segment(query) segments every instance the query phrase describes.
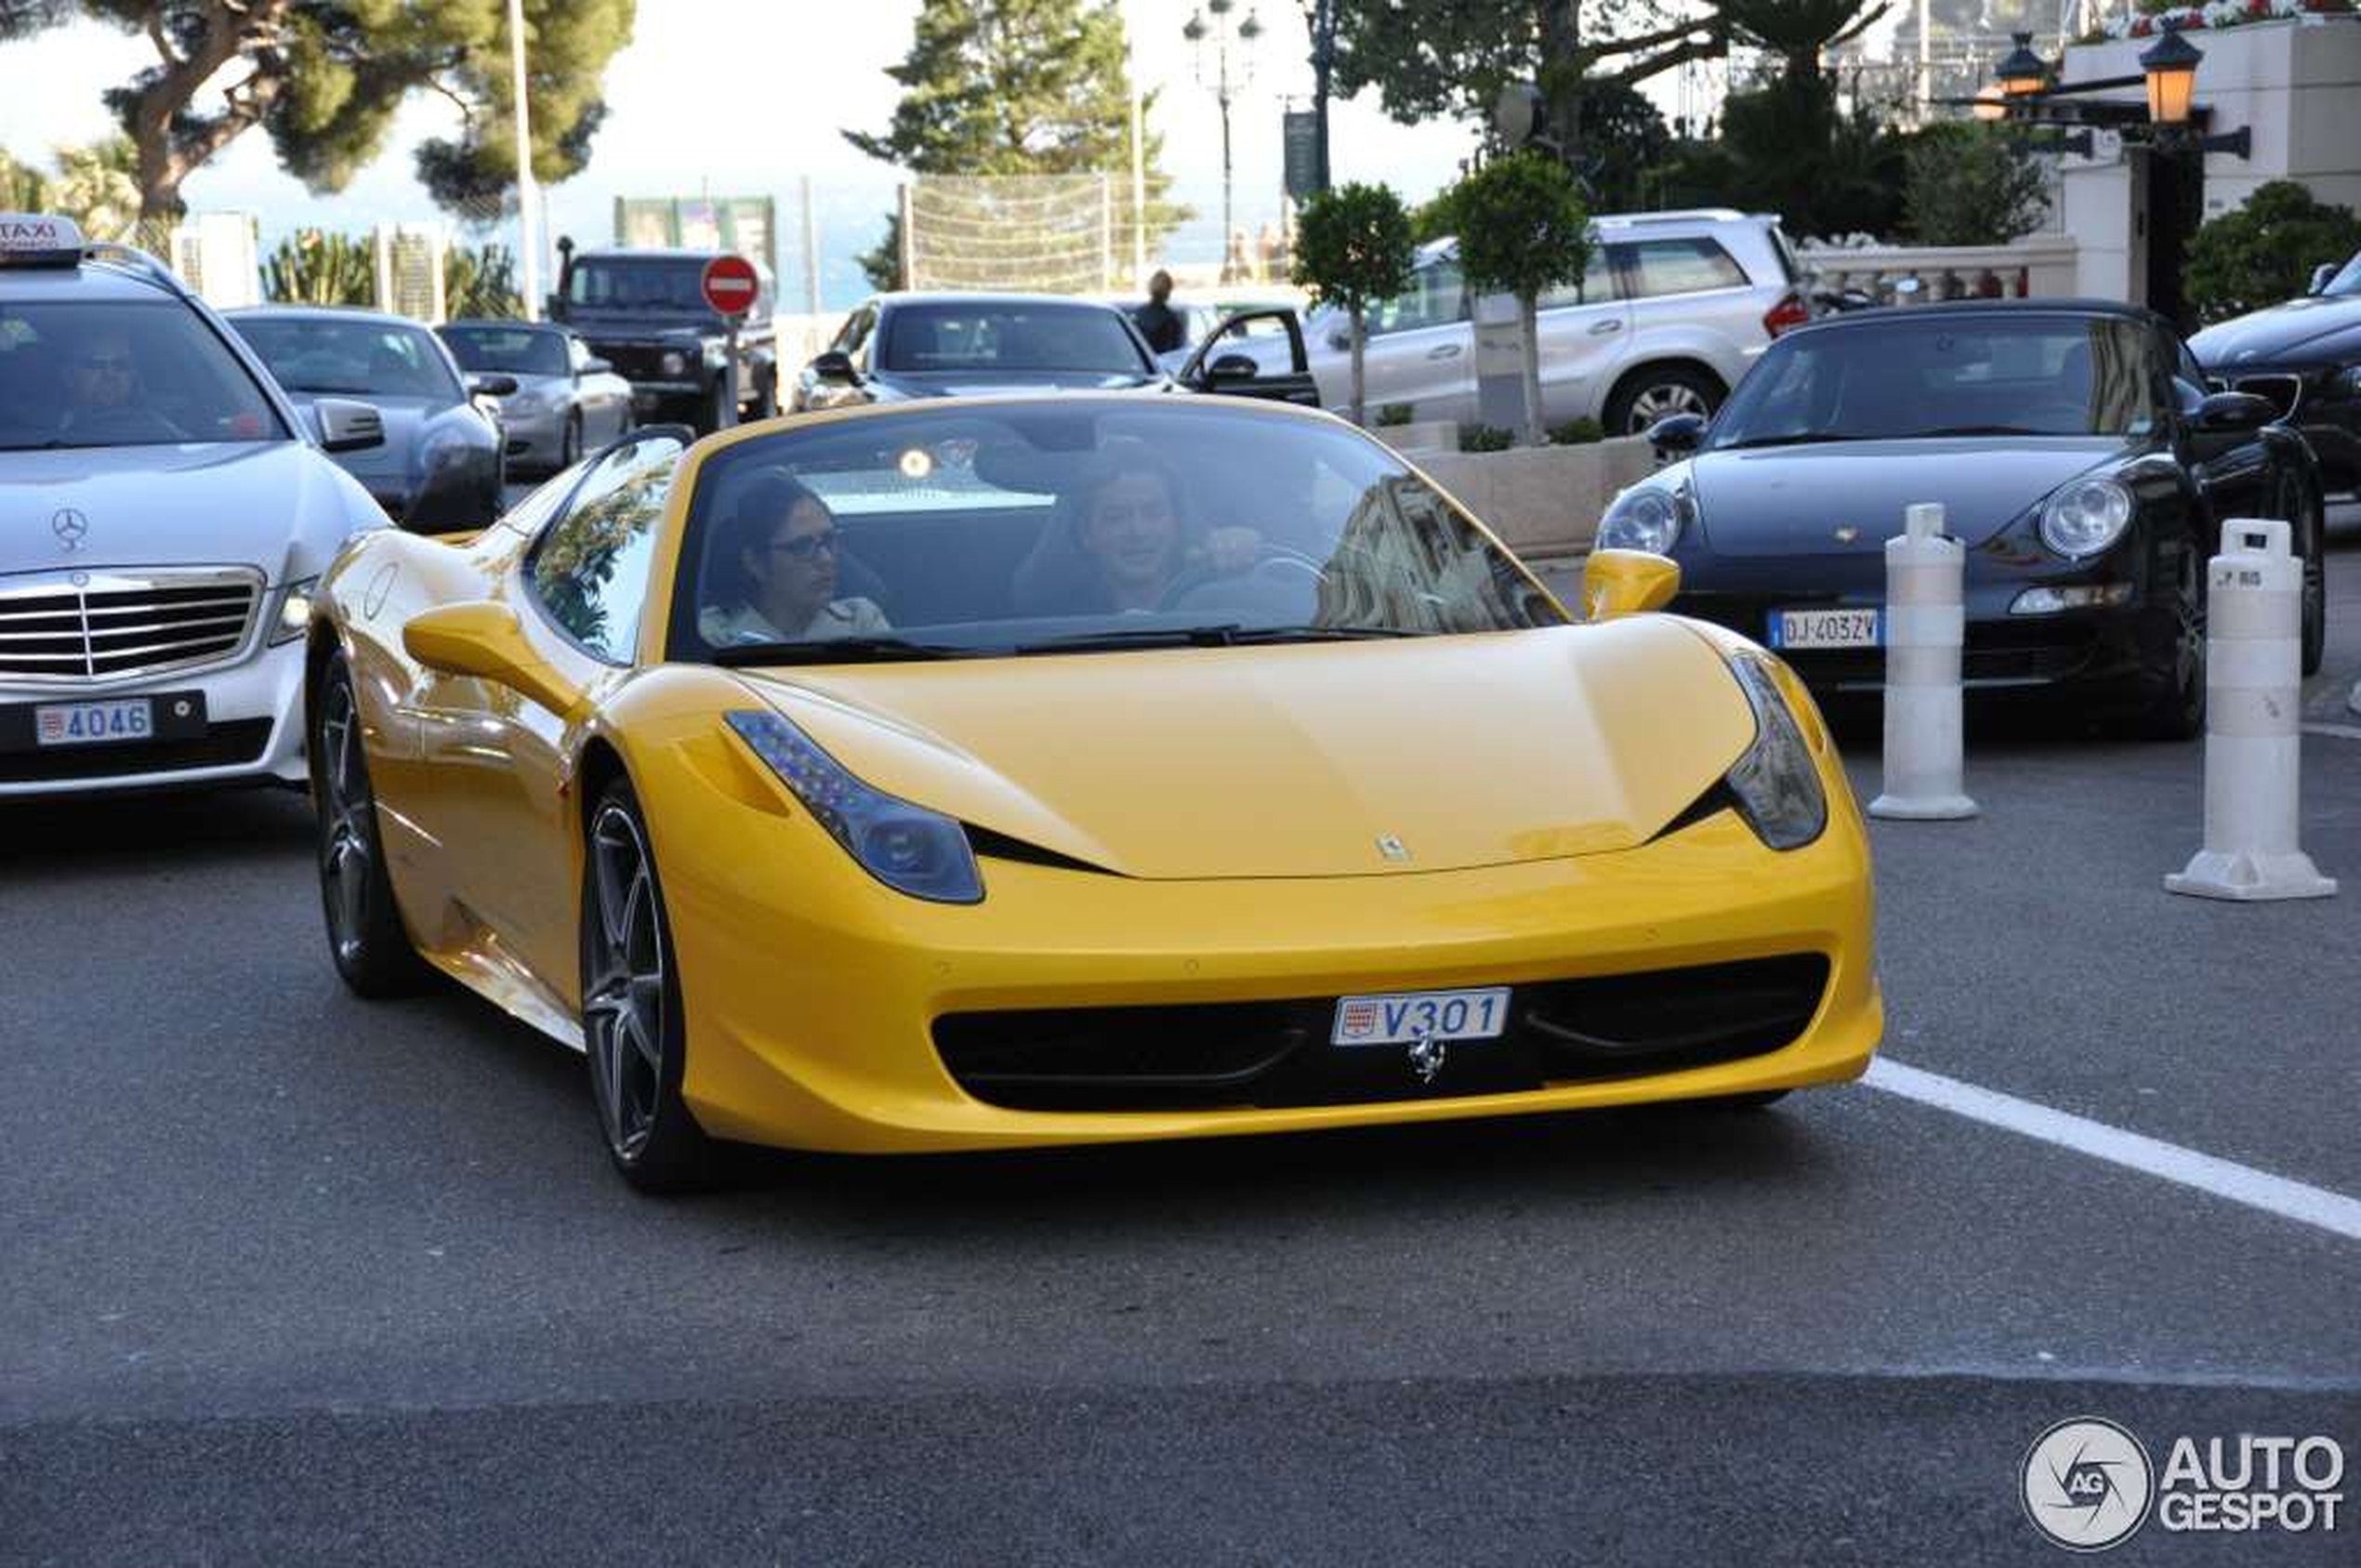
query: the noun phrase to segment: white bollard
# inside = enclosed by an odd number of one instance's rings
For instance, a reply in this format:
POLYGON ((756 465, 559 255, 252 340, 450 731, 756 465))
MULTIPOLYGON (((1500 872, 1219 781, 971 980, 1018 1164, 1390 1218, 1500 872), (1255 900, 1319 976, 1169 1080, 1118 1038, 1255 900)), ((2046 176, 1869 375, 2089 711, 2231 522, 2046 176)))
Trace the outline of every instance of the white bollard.
POLYGON ((1963 580, 1965 551, 1960 542, 1944 536, 1945 507, 1924 502, 1906 508, 1906 534, 1886 542, 1885 680, 1883 698, 1883 792, 1866 808, 1873 817, 1914 820, 1946 820, 1974 817, 1980 809, 1964 791, 1961 653, 1964 638, 1963 580))
POLYGON ((2223 526, 2222 552, 2209 562, 2204 846, 2182 873, 2164 877, 2170 891, 2227 900, 2257 901, 2330 896, 2338 885, 2321 875, 2298 845, 2301 752, 2301 559, 2291 555, 2289 526, 2285 520, 2233 519, 2223 526))

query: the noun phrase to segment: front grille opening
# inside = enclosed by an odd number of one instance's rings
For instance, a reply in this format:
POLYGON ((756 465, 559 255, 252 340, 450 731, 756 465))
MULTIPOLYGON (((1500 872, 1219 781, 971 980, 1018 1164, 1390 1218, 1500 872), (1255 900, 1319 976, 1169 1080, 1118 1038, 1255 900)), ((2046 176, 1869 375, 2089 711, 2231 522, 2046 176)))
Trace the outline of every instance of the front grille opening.
POLYGON ((261 757, 269 741, 272 721, 267 718, 214 724, 204 735, 188 740, 112 744, 52 748, 28 752, 0 752, 0 784, 46 783, 166 773, 253 763, 261 757))
POLYGON ((1768 1054, 1799 1039, 1818 1011, 1831 970, 1826 955, 1799 955, 1516 986, 1506 1033, 1497 1040, 1451 1042, 1443 1069, 1430 1084, 1408 1070, 1405 1048, 1331 1046, 1334 996, 1248 1003, 947 1013, 934 1021, 933 1037, 943 1065, 965 1092, 987 1103, 1013 1109, 1097 1111, 1309 1106, 1508 1092, 1665 1072, 1768 1054))
POLYGON ((244 578, 181 584, 165 577, 138 586, 0 591, 0 678, 84 680, 195 666, 231 659, 244 644, 260 596, 259 583, 244 578))

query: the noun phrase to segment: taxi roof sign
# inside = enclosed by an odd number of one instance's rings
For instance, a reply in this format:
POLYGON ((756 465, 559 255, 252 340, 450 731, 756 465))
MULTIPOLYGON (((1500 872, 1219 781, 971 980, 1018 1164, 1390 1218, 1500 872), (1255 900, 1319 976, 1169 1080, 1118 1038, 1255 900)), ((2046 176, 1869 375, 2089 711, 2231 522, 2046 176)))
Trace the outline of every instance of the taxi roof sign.
POLYGON ((0 213, 0 268, 37 266, 77 266, 81 262, 86 245, 84 235, 73 219, 58 214, 0 213))

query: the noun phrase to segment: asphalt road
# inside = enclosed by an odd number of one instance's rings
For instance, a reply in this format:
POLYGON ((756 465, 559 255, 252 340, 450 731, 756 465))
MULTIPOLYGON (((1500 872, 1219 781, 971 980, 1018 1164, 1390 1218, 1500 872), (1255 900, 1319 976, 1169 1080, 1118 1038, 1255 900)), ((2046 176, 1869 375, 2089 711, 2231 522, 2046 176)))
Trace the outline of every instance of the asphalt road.
MULTIPOLYGON (((603 1169, 579 1061, 455 990, 395 1006, 350 999, 327 968, 301 800, 260 795, 0 810, 0 1020, 14 1111, 0 1176, 0 1562, 1226 1561, 2058 1562, 2017 1500, 2025 1448, 2051 1422, 2088 1413, 2125 1423, 2161 1458, 2173 1436, 2333 1435, 2361 1479, 2361 1234, 2174 1181, 1867 1084, 1797 1097, 1769 1114, 1615 1113, 1271 1140, 890 1163, 766 1156, 736 1192, 669 1204, 634 1198, 603 1169)), ((2340 527, 2330 670, 2308 692, 2305 846, 2347 891, 2328 903, 2241 908, 2162 892, 2199 837, 2199 750, 1982 727, 1970 763, 1977 822, 1875 826, 1889 1059, 2345 1199, 2361 1196, 2361 733, 2343 699, 2361 674, 2361 517, 2340 527)), ((2361 1562, 2361 1522, 2331 1535, 2170 1535, 2153 1522, 2111 1561, 2361 1562)), ((1855 787, 1874 792, 1877 757, 1857 746, 1855 787)))

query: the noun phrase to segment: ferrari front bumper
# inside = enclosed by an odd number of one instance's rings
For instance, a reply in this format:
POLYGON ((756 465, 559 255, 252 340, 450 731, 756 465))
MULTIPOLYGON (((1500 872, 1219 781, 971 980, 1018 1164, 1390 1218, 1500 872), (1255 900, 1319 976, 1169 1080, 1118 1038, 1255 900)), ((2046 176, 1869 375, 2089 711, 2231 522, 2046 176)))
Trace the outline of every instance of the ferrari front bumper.
MULTIPOLYGON (((776 896, 788 863, 756 852, 716 866, 667 867, 666 892, 684 998, 689 1046, 684 1095, 708 1133, 755 1142, 852 1153, 917 1152, 1216 1136, 1550 1111, 1746 1093, 1851 1079, 1864 1071, 1881 1033, 1866 850, 1849 797, 1832 799, 1828 831, 1804 850, 1774 854, 1727 810, 1631 851, 1467 870, 1323 878, 1156 882, 996 859, 983 862, 988 896, 979 906, 939 906, 882 892, 839 853, 846 884, 776 896), (1505 1092, 1418 1092, 1408 1068, 1382 1098, 1278 1105, 1202 1104, 1177 1110, 1040 1110, 988 1103, 963 1089, 936 1047, 937 1020, 1004 1011, 1280 1002, 1316 1009, 1345 995, 1487 986, 1534 989, 1554 982, 1798 955, 1826 959, 1826 984, 1800 1034, 1738 1059, 1629 1074, 1573 1074, 1505 1092)), ((750 810, 744 833, 719 835, 742 847, 813 825, 750 810)), ((1325 1031, 1303 1050, 1369 1049, 1328 1047, 1325 1031)))

